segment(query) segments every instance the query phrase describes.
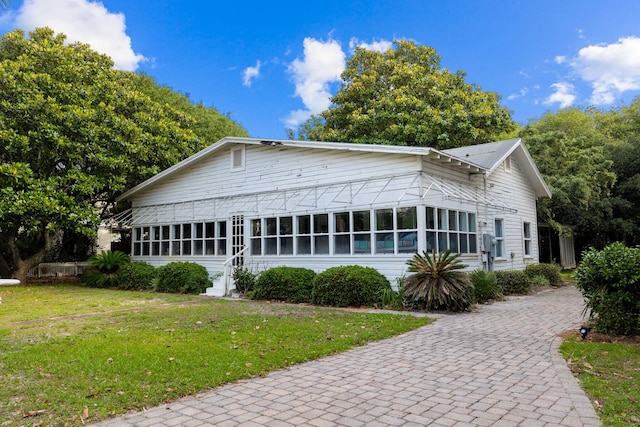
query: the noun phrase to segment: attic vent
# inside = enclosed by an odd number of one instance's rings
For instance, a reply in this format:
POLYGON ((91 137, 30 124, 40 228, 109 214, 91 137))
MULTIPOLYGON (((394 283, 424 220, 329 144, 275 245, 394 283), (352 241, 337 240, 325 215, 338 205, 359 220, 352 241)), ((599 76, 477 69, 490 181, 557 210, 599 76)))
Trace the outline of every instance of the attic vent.
POLYGON ((244 169, 245 164, 244 147, 240 147, 231 150, 231 165, 232 169, 244 169))
POLYGON ((511 170, 511 156, 510 156, 506 158, 504 162, 504 170, 508 172, 512 171, 511 170))

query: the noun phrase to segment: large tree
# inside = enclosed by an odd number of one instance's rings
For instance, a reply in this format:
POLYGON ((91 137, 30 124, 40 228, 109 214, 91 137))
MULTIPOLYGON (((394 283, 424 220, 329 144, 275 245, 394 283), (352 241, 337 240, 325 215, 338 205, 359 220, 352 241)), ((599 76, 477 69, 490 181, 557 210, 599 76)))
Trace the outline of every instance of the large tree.
POLYGON ((86 236, 94 236, 102 212, 110 207, 116 195, 207 145, 190 129, 193 119, 176 109, 160 104, 138 89, 136 74, 115 70, 111 59, 94 51, 87 45, 79 43, 65 44, 65 36, 46 28, 38 28, 27 36, 19 30, 8 33, 0 40, 0 177, 0 275, 10 273, 21 280, 25 280, 28 269, 40 262, 64 229, 86 236))
POLYGON ((496 139, 498 135, 515 129, 510 111, 500 104, 500 98, 496 93, 483 91, 478 86, 465 82, 465 72, 459 71, 453 73, 440 66, 440 57, 433 48, 401 40, 394 42, 394 48, 381 52, 358 48, 349 60, 341 77, 343 82, 339 91, 331 100, 332 104, 329 109, 321 113, 325 123, 319 123, 316 116, 298 130, 302 137, 306 134, 328 141, 416 146, 428 146, 442 149, 489 142, 496 139))

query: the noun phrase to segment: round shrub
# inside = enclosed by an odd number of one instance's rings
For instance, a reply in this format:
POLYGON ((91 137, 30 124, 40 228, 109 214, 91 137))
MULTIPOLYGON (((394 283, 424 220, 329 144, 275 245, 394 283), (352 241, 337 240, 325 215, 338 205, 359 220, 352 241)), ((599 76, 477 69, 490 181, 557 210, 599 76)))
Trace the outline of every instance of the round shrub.
POLYGON ((531 283, 524 271, 516 270, 506 270, 502 271, 495 271, 498 286, 503 295, 521 295, 528 294, 531 290, 531 283))
POLYGON ((640 334, 640 247, 628 248, 623 244, 618 242, 605 247, 602 251, 598 251, 593 248, 583 253, 582 262, 575 272, 578 288, 582 293, 586 303, 585 309, 590 311, 590 317, 595 323, 595 329, 599 332, 617 335, 627 335, 631 336, 640 334))
POLYGON ((545 278, 548 282, 550 286, 556 287, 562 285, 562 280, 560 267, 556 264, 540 263, 542 264, 531 264, 526 266, 525 271, 526 275, 530 278, 537 276, 541 276, 545 278))
POLYGON ((154 286, 154 282, 157 276, 157 269, 148 263, 141 261, 136 261, 122 267, 119 274, 117 282, 117 288, 125 290, 152 290, 154 286))
POLYGON ((197 294, 205 292, 206 288, 212 285, 206 268, 198 264, 191 262, 172 262, 157 268, 158 278, 158 282, 156 290, 160 292, 190 294, 197 294))
POLYGON ((271 268, 261 273, 255 282, 252 291, 247 292, 247 296, 254 299, 276 300, 296 303, 307 302, 311 302, 311 293, 313 280, 316 274, 313 270, 296 267, 279 266, 271 268))
POLYGON ((254 286, 257 279, 258 275, 247 268, 243 266, 239 266, 234 269, 232 276, 234 281, 236 290, 239 292, 245 293, 252 290, 254 286))
POLYGON ((317 304, 342 307, 351 306, 373 306, 379 304, 386 289, 392 289, 386 277, 373 268, 352 265, 346 266, 332 267, 317 275, 313 282, 312 301, 317 304))

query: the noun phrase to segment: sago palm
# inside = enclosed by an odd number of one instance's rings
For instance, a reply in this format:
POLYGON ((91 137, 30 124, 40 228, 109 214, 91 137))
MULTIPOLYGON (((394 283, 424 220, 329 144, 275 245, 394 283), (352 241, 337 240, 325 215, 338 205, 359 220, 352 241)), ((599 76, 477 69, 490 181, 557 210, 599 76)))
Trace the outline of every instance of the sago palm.
POLYGON ((417 252, 412 259, 408 261, 408 272, 412 273, 405 278, 405 295, 413 298, 417 301, 423 301, 427 309, 445 309, 449 311, 465 311, 473 304, 473 287, 466 273, 460 271, 466 267, 459 259, 460 254, 452 255, 448 249, 445 253, 436 254, 435 251, 430 254, 425 251, 421 254, 417 252))

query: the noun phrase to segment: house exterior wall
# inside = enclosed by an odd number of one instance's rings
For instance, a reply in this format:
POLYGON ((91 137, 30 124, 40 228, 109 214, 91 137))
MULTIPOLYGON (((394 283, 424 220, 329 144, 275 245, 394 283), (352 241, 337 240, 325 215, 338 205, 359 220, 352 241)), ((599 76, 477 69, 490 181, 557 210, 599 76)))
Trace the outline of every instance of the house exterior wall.
MULTIPOLYGON (((359 265, 373 267, 389 278, 392 284, 406 273, 406 262, 416 251, 429 250, 435 238, 440 246, 452 244, 462 252, 461 260, 472 270, 486 267, 482 251, 482 233, 494 234, 495 218, 503 219, 505 227, 505 257, 495 260, 494 269, 518 269, 537 259, 536 197, 516 161, 511 161, 511 171, 497 170, 485 179, 483 174, 473 175, 428 157, 419 155, 248 144, 231 144, 133 196, 134 259, 160 266, 172 261, 191 261, 205 266, 211 275, 221 273, 233 253, 233 221, 242 221, 245 240, 234 244, 250 246, 243 254, 244 265, 256 271, 282 265, 305 267, 319 272, 336 265, 359 265), (268 224, 290 223, 295 228, 300 220, 327 215, 328 235, 298 235, 298 231, 283 235, 266 236, 268 224), (349 253, 339 254, 338 217, 346 213, 353 223, 356 214, 367 213, 371 219, 371 226, 365 237, 353 230, 342 238, 351 238, 349 253), (326 238, 329 253, 301 253, 305 243, 326 238), (377 215, 384 211, 393 216, 393 229, 377 231, 377 215), (531 255, 525 257, 522 235, 523 222, 531 223, 531 255), (429 230, 429 213, 452 223, 441 230, 429 230), (399 226, 401 212, 414 212, 416 226, 399 226), (491 198, 506 200, 510 208, 489 206, 485 201, 491 198), (393 240, 390 251, 383 253, 386 247, 385 236, 393 240), (251 246, 255 243, 261 246, 259 253, 251 246), (359 248, 370 253, 362 254, 355 249, 359 248), (262 234, 255 235, 256 224, 262 234)), ((319 244, 310 243, 314 252, 319 244)))

